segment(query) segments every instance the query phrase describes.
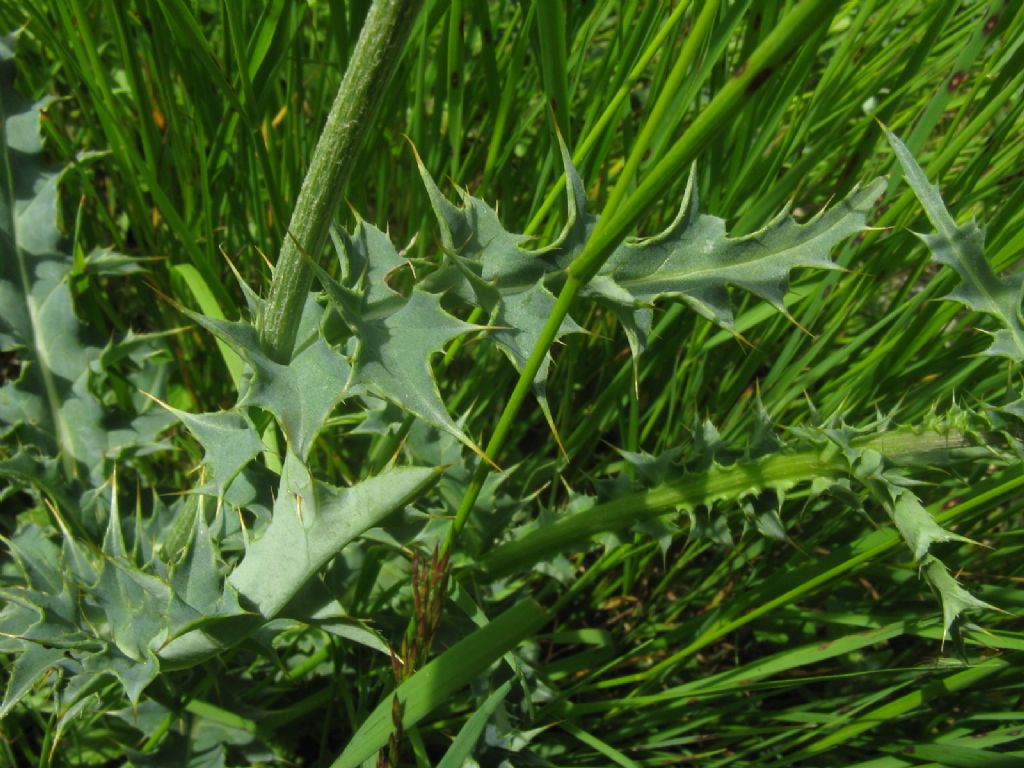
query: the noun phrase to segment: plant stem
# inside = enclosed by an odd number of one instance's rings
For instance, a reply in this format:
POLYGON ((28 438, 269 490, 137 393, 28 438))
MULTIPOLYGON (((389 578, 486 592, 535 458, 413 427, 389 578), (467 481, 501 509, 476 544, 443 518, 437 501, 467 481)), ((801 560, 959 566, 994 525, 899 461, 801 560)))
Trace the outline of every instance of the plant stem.
POLYGON ((369 11, 306 174, 277 262, 269 295, 261 319, 261 340, 268 354, 280 363, 287 363, 291 358, 304 302, 312 282, 313 272, 306 258, 317 259, 326 243, 331 222, 344 197, 350 175, 364 138, 373 123, 422 4, 422 0, 374 0, 369 11))
MULTIPOLYGON (((750 461, 741 461, 727 467, 715 466, 706 471, 689 473, 644 491, 624 495, 573 515, 564 516, 554 523, 492 550, 480 563, 480 569, 489 579, 500 578, 582 543, 596 534, 627 531, 632 525, 683 508, 691 509, 723 499, 736 499, 747 493, 763 491, 770 488, 786 488, 819 479, 846 477, 850 472, 848 460, 833 444, 793 453, 778 453, 750 461)), ((947 434, 936 432, 915 433, 906 431, 885 433, 857 442, 857 448, 880 452, 888 463, 897 466, 942 466, 989 455, 992 449, 983 441, 999 441, 996 435, 981 435, 977 440, 955 430, 947 434)))

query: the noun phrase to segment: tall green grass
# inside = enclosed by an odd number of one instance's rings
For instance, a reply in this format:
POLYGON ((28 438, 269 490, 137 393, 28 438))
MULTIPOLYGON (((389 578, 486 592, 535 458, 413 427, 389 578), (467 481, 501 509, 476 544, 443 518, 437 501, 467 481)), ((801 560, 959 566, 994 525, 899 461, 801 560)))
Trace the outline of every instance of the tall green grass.
MULTIPOLYGON (((437 272, 444 243, 413 153, 452 201, 455 182, 496 206, 503 224, 540 247, 556 241, 566 219, 561 136, 584 183, 589 211, 602 214, 582 259, 594 264, 627 233, 656 234, 674 218, 692 165, 701 210, 726 220, 731 237, 758 231, 784 206, 804 221, 880 174, 889 178, 869 229, 834 249, 838 270, 796 270, 781 313, 758 297, 733 289, 734 332, 716 325, 683 303, 657 302, 646 352, 634 360, 626 333, 608 306, 569 296, 563 306, 586 332, 563 335, 553 347, 545 415, 529 383, 481 332, 460 336, 430 361, 448 415, 502 472, 445 433, 379 399, 349 399, 332 411, 306 462, 322 482, 348 487, 396 464, 449 467, 432 492, 346 548, 317 579, 346 615, 266 626, 197 667, 161 672, 132 707, 112 678, 100 679, 70 714, 49 685, 72 668, 55 669, 0 721, 9 764, 354 765, 401 732, 390 753, 399 765, 501 765, 1010 765, 1021 758, 1021 470, 1018 452, 1020 372, 1010 360, 983 354, 999 322, 945 298, 959 281, 913 233, 934 231, 877 121, 902 138, 956 219, 985 225, 985 258, 997 273, 1018 270, 1024 214, 1020 178, 1024 10, 1006 2, 537 2, 425 0, 355 164, 336 221, 351 230, 358 216, 384 229, 413 266, 390 279, 403 292, 437 272), (882 451, 938 523, 977 544, 948 540, 934 549, 970 593, 1003 610, 971 613, 947 634, 941 606, 856 462, 893 435, 954 435, 949 446, 882 451), (435 641, 419 669, 395 674, 388 652, 416 631, 412 551, 425 563, 434 547, 450 547, 451 569, 435 641), (743 64, 803 12, 809 16, 767 69, 743 64)), ((146 390, 183 412, 227 409, 246 385, 242 357, 183 311, 234 321, 249 316, 244 285, 266 297, 291 211, 370 3, 72 1, 0 4, 3 30, 19 29, 17 87, 26 97, 54 96, 43 123, 48 157, 71 167, 61 186, 63 224, 78 262, 69 280, 78 316, 101 339, 172 330, 155 357, 166 362, 146 390), (92 274, 83 260, 97 246, 144 259, 145 275, 92 274)), ((121 516, 145 521, 209 478, 193 472, 205 453, 184 430, 170 431, 162 452, 139 451, 118 461, 121 516)), ((102 519, 78 521, 52 494, 2 493, 4 537, 30 529, 59 542, 51 501, 89 548, 103 545, 102 519)), ((280 473, 286 436, 257 408, 249 414, 267 446, 259 472, 280 473)), ((110 409, 137 395, 134 374, 104 378, 101 394, 110 409)), ((221 545, 221 572, 246 547, 241 530, 221 545)), ((443 306, 468 322, 487 324, 485 315, 450 297, 443 306)), ((330 247, 310 256, 341 281, 330 247)), ((12 559, 2 566, 5 589, 21 579, 12 559)), ((5 463, 19 453, 13 436, 0 451, 5 463)), ((213 518, 216 498, 198 504, 213 518)))

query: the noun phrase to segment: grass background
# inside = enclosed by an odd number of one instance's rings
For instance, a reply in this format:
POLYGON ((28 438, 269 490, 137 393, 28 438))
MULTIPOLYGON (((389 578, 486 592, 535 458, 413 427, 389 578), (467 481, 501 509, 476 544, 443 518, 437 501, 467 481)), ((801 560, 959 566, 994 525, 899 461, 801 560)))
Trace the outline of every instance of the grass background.
MULTIPOLYGON (((617 449, 658 455, 678 447, 692 467, 702 461, 706 423, 740 453, 758 427, 761 404, 779 429, 806 425, 818 411, 864 427, 881 415, 918 427, 939 414, 1006 405, 1019 397, 1020 376, 1003 361, 983 356, 986 322, 940 299, 956 278, 935 268, 912 231, 930 230, 874 119, 881 119, 905 140, 960 221, 973 215, 987 226, 987 257, 997 271, 1015 268, 1023 247, 1024 9, 1010 2, 844 2, 762 86, 747 96, 700 156, 696 171, 703 209, 727 220, 731 234, 752 233, 787 203, 804 218, 878 173, 891 177, 872 230, 835 254, 847 271, 799 275, 786 304, 796 324, 748 296, 734 295, 741 341, 678 305, 657 308, 656 339, 634 373, 624 337, 610 316, 595 307, 575 314, 590 334, 570 337, 558 351, 548 390, 565 453, 559 452, 538 409, 521 417, 510 441, 516 472, 501 490, 521 519, 561 511, 573 496, 639 482, 617 449)), ((480 763, 523 765, 994 765, 1022 758, 1021 607, 1020 465, 995 461, 918 474, 931 512, 952 529, 992 548, 945 545, 964 585, 1010 614, 986 614, 962 651, 974 666, 959 667, 941 638, 939 613, 902 544, 869 502, 862 513, 798 487, 781 507, 791 543, 773 543, 743 527, 740 504, 732 508, 731 545, 664 523, 478 590, 476 598, 496 606, 513 594, 564 590, 556 620, 522 650, 537 702, 516 690, 496 713, 480 763)), ((227 261, 263 294, 305 168, 369 2, 238 3, 197 0, 65 0, 0 3, 2 29, 22 27, 20 87, 25 94, 57 96, 47 111, 46 136, 53 157, 78 166, 65 183, 64 223, 81 254, 100 246, 151 259, 146 280, 73 277, 79 315, 107 335, 188 325, 172 302, 233 318, 243 304, 227 261)), ((436 257, 439 235, 407 139, 437 179, 449 178, 497 205, 506 227, 550 240, 565 217, 556 124, 599 211, 625 171, 627 189, 651 169, 793 4, 779 0, 703 3, 428 0, 349 186, 349 205, 420 259, 436 257), (652 107, 665 91, 672 106, 643 134, 652 107), (672 68, 692 45, 692 64, 677 81, 672 68), (648 149, 637 168, 626 163, 641 136, 648 149)), ((173 702, 189 726, 249 734, 279 760, 327 765, 391 686, 387 661, 361 648, 296 630, 279 644, 281 665, 235 656, 217 674, 179 673, 152 695, 173 702), (245 711, 219 677, 246 679, 260 712, 245 711)), ((447 405, 476 435, 485 434, 516 379, 503 357, 470 340, 435 364, 447 405)), ((230 359, 205 332, 190 327, 172 337, 170 403, 195 412, 228 406, 235 393, 230 359)), ((388 444, 358 430, 366 414, 342 410, 314 451, 324 477, 342 484, 371 474, 388 444)), ((152 752, 164 735, 141 737, 127 718, 100 712, 75 723, 60 759, 70 765, 115 761, 126 746, 152 752)), ((402 625, 409 601, 391 559, 370 547, 365 588, 354 590, 352 613, 376 618, 385 633, 402 625), (375 576, 395 588, 371 590, 375 576)), ((407 764, 432 765, 489 692, 482 683, 407 734, 407 764)), ((46 702, 1 723, 11 765, 43 763, 46 702)), ((179 452, 154 457, 151 471, 167 488, 183 487, 199 453, 181 436, 179 452)), ((649 234, 673 217, 686 180, 682 178, 640 225, 649 234)), ((462 625, 453 617, 440 643, 457 638, 462 625)))

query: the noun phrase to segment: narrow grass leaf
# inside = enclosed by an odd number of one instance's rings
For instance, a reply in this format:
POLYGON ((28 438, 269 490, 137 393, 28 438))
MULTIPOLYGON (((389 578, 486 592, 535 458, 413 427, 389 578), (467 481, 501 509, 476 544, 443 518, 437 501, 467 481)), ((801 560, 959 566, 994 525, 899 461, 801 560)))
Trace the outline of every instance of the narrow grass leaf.
MULTIPOLYGON (((409 729, 431 712, 449 700, 451 696, 470 682, 519 643, 537 632, 550 618, 546 610, 530 597, 520 602, 454 645, 417 672, 394 692, 400 703, 402 729, 409 729)), ((394 727, 392 723, 392 696, 387 696, 360 727, 344 751, 333 764, 331 768, 358 768, 385 745, 394 727)))
MULTIPOLYGON (((198 270, 190 264, 180 264, 173 267, 172 272, 181 276, 199 307, 204 315, 220 320, 226 319, 215 296, 198 270)), ((215 341, 237 392, 240 388, 244 363, 241 357, 229 346, 219 338, 215 341)))
POLYGON ((508 680, 489 695, 462 727, 436 768, 463 768, 466 760, 470 758, 474 749, 490 719, 498 707, 508 695, 515 681, 508 680))
POLYGON ((938 678, 914 691, 876 708, 858 717, 848 725, 810 745, 804 752, 804 756, 815 755, 835 746, 846 742, 867 731, 890 723, 896 718, 903 716, 924 705, 930 705, 944 697, 968 690, 993 675, 997 675, 1013 665, 1008 659, 997 658, 988 660, 953 674, 938 678))
POLYGON ((900 754, 919 760, 931 761, 947 768, 1019 768, 1024 762, 1024 752, 1005 753, 953 744, 940 744, 936 743, 904 747, 900 750, 900 754))

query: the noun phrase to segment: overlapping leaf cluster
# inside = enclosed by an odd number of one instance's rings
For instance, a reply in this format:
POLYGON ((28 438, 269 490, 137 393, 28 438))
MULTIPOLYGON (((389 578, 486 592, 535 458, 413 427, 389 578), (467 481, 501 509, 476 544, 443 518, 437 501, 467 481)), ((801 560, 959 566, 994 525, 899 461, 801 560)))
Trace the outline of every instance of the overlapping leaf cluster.
MULTIPOLYGON (((880 418, 874 423, 857 428, 848 424, 837 414, 814 426, 793 431, 800 438, 820 447, 831 446, 837 448, 847 465, 850 477, 819 484, 825 490, 836 492, 838 498, 861 504, 851 491, 864 490, 872 501, 884 509, 909 550, 921 576, 939 598, 943 614, 943 638, 952 632, 958 637, 967 612, 995 608, 971 594, 950 574, 949 569, 933 550, 934 545, 952 541, 975 543, 940 525, 913 491, 916 482, 901 470, 894 458, 873 447, 865 447, 865 438, 871 435, 884 435, 893 428, 890 418, 880 418)), ((959 431, 971 415, 955 410, 929 426, 938 434, 946 435, 959 431)), ((941 461, 944 457, 926 457, 922 463, 941 461)), ((982 413, 975 420, 987 421, 982 413)), ((992 448, 993 458, 997 452, 992 448)))
MULTIPOLYGON (((20 375, 0 389, 0 429, 26 449, 2 460, 0 474, 47 497, 60 534, 58 545, 38 522, 23 526, 9 544, 13 557, 0 616, 1 651, 17 654, 0 717, 55 669, 68 681, 61 695, 61 716, 70 717, 109 676, 121 684, 134 705, 160 670, 189 666, 238 644, 272 619, 286 616, 310 623, 344 617, 344 612, 316 575, 347 543, 428 492, 441 474, 431 467, 395 467, 347 489, 316 480, 309 456, 333 411, 346 398, 385 398, 481 454, 469 431, 447 409, 431 368, 431 357, 460 335, 482 331, 520 371, 541 336, 573 259, 582 251, 597 220, 586 211, 585 187, 563 146, 568 196, 568 221, 554 243, 531 251, 528 238, 505 229, 493 208, 462 190, 460 206, 450 203, 421 164, 422 177, 439 224, 444 256, 435 270, 404 292, 396 290, 409 264, 384 232, 361 220, 353 233, 336 233, 340 277, 317 269, 324 294, 307 296, 295 353, 287 365, 274 360, 262 349, 257 328, 263 302, 242 282, 249 318, 230 322, 192 313, 193 319, 231 348, 247 363, 237 403, 229 410, 194 414, 171 407, 145 414, 143 400, 123 425, 112 428, 109 410, 93 390, 106 362, 131 355, 147 342, 134 337, 104 349, 78 320, 67 278, 72 264, 56 225, 57 186, 62 175, 40 162, 39 105, 24 104, 12 93, 5 70, 0 241, 0 297, 4 304, 0 345, 20 361, 20 375), (157 501, 124 534, 116 485, 100 494, 114 463, 136 444, 152 449, 168 413, 178 419, 203 447, 205 474, 189 499, 167 506, 157 501), (105 524, 101 543, 92 547, 78 527, 85 502, 105 524), (482 310, 487 326, 464 322, 444 307, 482 310), (266 413, 285 439, 281 456, 268 436, 266 413), (255 520, 253 531, 242 529, 241 512, 255 520)), ((611 311, 623 326, 635 358, 645 350, 656 301, 680 300, 716 324, 735 333, 729 290, 746 290, 787 314, 783 298, 794 268, 835 269, 829 252, 860 229, 885 184, 877 179, 802 225, 784 211, 757 233, 730 239, 723 220, 700 212, 692 175, 678 213, 661 234, 621 244, 585 288, 584 296, 611 311)), ((836 419, 796 434, 798 442, 842 453, 849 479, 830 478, 814 492, 865 490, 887 510, 925 577, 941 598, 947 632, 971 609, 988 607, 963 589, 932 551, 933 544, 962 538, 938 525, 883 453, 863 450, 864 436, 886 430, 884 423, 857 430, 836 419)), ((995 278, 983 260, 980 229, 956 226, 907 153, 893 144, 939 233, 926 239, 939 261, 959 271, 963 285, 952 297, 1003 322, 990 351, 1019 361, 1024 354, 1019 312, 1020 280, 995 278)), ((729 533, 709 511, 720 499, 738 500, 751 524, 767 536, 786 537, 778 506, 792 481, 769 477, 687 507, 694 531, 727 542, 729 533)), ((671 454, 657 459, 625 454, 639 475, 656 485, 674 468, 671 454)), ((714 430, 708 427, 701 449, 702 472, 720 472, 714 430)), ((797 449, 781 439, 747 453, 751 461, 797 449)), ((550 364, 546 361, 532 383, 550 421, 545 386, 550 364)), ((567 316, 557 337, 584 331, 567 316)), ((1 64, 8 68, 13 50, 3 42, 1 64)), ((116 262, 95 257, 97 270, 116 262)))
MULTIPOLYGON (((653 304, 661 299, 682 301, 715 323, 735 333, 729 295, 730 286, 749 291, 787 315, 783 300, 793 268, 835 269, 830 253, 838 243, 862 229, 867 214, 885 187, 883 179, 876 179, 802 225, 784 209, 762 229, 744 237, 728 238, 724 220, 701 212, 693 172, 676 217, 659 235, 624 242, 614 251, 582 293, 611 310, 623 326, 635 358, 643 352, 651 325, 653 304)), ((440 270, 424 282, 427 290, 446 290, 483 309, 494 328, 489 335, 519 371, 523 367, 553 309, 569 264, 583 249, 597 219, 586 211, 586 190, 566 148, 562 145, 568 202, 567 221, 555 242, 535 250, 527 250, 528 237, 505 230, 493 208, 461 189, 461 206, 450 203, 420 162, 420 171, 439 225, 446 258, 440 270)), ((546 413, 548 408, 544 388, 550 363, 547 358, 535 377, 534 389, 546 413)), ((557 338, 582 330, 568 315, 558 331, 557 338)))
MULTIPOLYGON (((679 214, 660 235, 619 245, 583 294, 603 304, 620 319, 635 357, 643 351, 655 300, 680 299, 718 325, 734 331, 728 291, 730 285, 748 290, 787 315, 783 300, 791 270, 797 267, 835 268, 829 253, 842 239, 859 231, 886 183, 879 178, 801 226, 784 210, 761 230, 743 238, 728 238, 723 220, 700 213, 692 174, 679 214)), ((421 164, 420 170, 441 229, 446 258, 440 270, 425 282, 432 289, 449 291, 482 308, 496 329, 488 335, 520 370, 555 304, 554 295, 565 279, 565 268, 582 250, 596 219, 587 213, 584 187, 563 145, 568 197, 568 218, 560 236, 546 248, 526 250, 527 237, 506 231, 489 205, 461 189, 461 206, 450 204, 421 164)), ((842 452, 856 487, 846 480, 823 484, 815 492, 830 491, 854 502, 864 489, 885 509, 906 542, 923 577, 942 600, 945 633, 961 623, 964 610, 992 608, 966 591, 932 552, 933 544, 964 539, 938 525, 910 488, 913 483, 895 471, 883 454, 858 448, 866 435, 883 433, 892 426, 886 420, 855 430, 835 415, 815 428, 795 432, 798 441, 777 442, 771 451, 830 445, 842 452)), ((1007 329, 996 332, 991 353, 1018 358, 1013 340, 1019 326, 1020 278, 997 279, 984 259, 982 236, 976 225, 958 229, 941 202, 937 189, 928 185, 911 157, 889 134, 912 183, 940 233, 924 237, 939 261, 958 270, 964 285, 950 297, 999 318, 1007 329)), ((749 497, 743 506, 748 521, 767 536, 785 537, 779 510, 788 484, 765 477, 757 486, 729 494, 729 500, 749 497)), ((707 512, 716 499, 708 497, 696 508, 687 508, 693 531, 725 543, 732 541, 724 517, 707 512)), ((642 476, 671 464, 672 457, 626 457, 642 476)), ((544 386, 548 365, 544 363, 533 385, 546 412, 544 386)), ((582 330, 568 317, 559 330, 559 337, 582 330)), ((712 444, 701 455, 717 467, 712 444)), ((749 459, 765 454, 755 448, 749 459)))
MULTIPOLYGON (((394 511, 415 500, 437 481, 435 469, 399 466, 345 490, 312 479, 304 461, 335 405, 348 393, 351 369, 346 357, 325 342, 318 328, 325 310, 311 297, 306 307, 303 347, 289 365, 279 365, 262 353, 253 324, 195 318, 237 350, 249 366, 238 406, 222 413, 192 414, 148 401, 141 393, 158 381, 151 366, 131 378, 139 412, 126 415, 93 393, 94 379, 106 375, 106 366, 136 355, 139 363, 153 354, 152 339, 131 334, 121 343, 100 346, 76 315, 69 281, 73 260, 57 227, 58 187, 63 171, 48 168, 41 159, 40 104, 23 103, 12 90, 13 40, 2 40, 4 134, 0 149, 0 292, 5 310, 0 321, 0 345, 20 363, 20 375, 0 387, 0 424, 8 444, 19 443, 18 453, 0 459, 0 473, 8 482, 4 494, 24 489, 34 494, 38 512, 24 517, 8 545, 13 558, 5 565, 0 616, 0 651, 17 656, 0 710, 2 717, 43 678, 65 679, 58 706, 61 724, 81 710, 108 677, 120 682, 133 704, 161 669, 190 666, 241 641, 287 608, 301 620, 342 624, 343 612, 328 593, 312 583, 318 571, 352 539, 394 511), (191 495, 168 506, 157 497, 139 499, 126 541, 115 468, 130 461, 130 447, 149 452, 165 447, 158 435, 174 418, 183 422, 204 448, 204 480, 191 495), (250 414, 270 411, 285 438, 286 452, 280 477, 252 461, 265 450, 250 414), (221 559, 222 546, 244 553, 232 570, 221 559), (250 533, 241 528, 242 509, 257 523, 250 533)), ((96 272, 124 268, 128 261, 100 253, 90 263, 96 272)), ((254 314, 259 300, 248 293, 254 314)))
MULTIPOLYGON (((47 101, 29 103, 14 91, 14 38, 0 38, 0 99, 4 118, 0 149, 0 307, 0 353, 17 366, 17 373, 0 387, 0 435, 10 445, 19 445, 23 455, 0 462, 0 476, 24 476, 26 468, 42 482, 49 476, 45 463, 59 458, 64 482, 69 489, 80 476, 99 485, 112 460, 129 450, 152 450, 157 447, 156 432, 167 421, 165 415, 136 401, 134 411, 111 413, 96 392, 111 367, 122 361, 134 366, 153 352, 152 338, 134 335, 104 344, 76 317, 69 277, 75 261, 57 225, 59 184, 66 169, 49 167, 41 155, 40 113, 47 101)), ((122 274, 139 269, 131 260, 99 251, 86 258, 84 267, 93 275, 122 274)), ((133 372, 132 383, 143 387, 159 368, 153 364, 145 373, 133 372)))
POLYGON ((626 531, 656 538, 664 549, 681 532, 674 519, 683 514, 689 525, 689 537, 721 546, 734 546, 738 529, 751 530, 771 539, 790 541, 791 521, 782 517, 787 494, 798 489, 809 498, 824 498, 862 514, 880 506, 902 539, 926 583, 933 589, 942 604, 943 634, 959 638, 968 612, 995 608, 966 591, 935 552, 935 545, 953 541, 974 543, 939 524, 914 492, 916 470, 953 464, 969 456, 984 456, 992 462, 1015 464, 1021 446, 1014 436, 1002 431, 997 416, 954 408, 912 428, 883 416, 868 424, 853 426, 836 413, 826 418, 812 411, 815 422, 778 432, 762 408, 758 421, 760 427, 747 445, 726 445, 709 422, 697 429, 694 444, 655 456, 621 452, 635 479, 623 474, 598 485, 599 497, 577 497, 567 514, 535 520, 510 531, 507 541, 484 557, 481 569, 491 577, 502 577, 536 564, 546 573, 571 579, 567 561, 556 557, 593 539, 605 546, 615 546, 626 531))
MULTIPOLYGON (((0 317, 0 346, 20 363, 20 373, 0 389, 0 427, 8 445, 18 444, 17 452, 0 460, 7 491, 29 490, 47 504, 60 532, 60 545, 53 542, 36 516, 7 543, 13 558, 5 570, 0 628, 3 651, 17 656, 0 710, 1 717, 40 679, 56 668, 69 682, 62 696, 62 712, 71 713, 104 675, 118 678, 134 703, 159 670, 154 649, 177 631, 225 610, 208 528, 180 502, 173 511, 157 501, 145 526, 133 525, 132 546, 125 547, 116 483, 109 482, 114 463, 136 453, 160 449, 159 432, 170 420, 139 395, 135 413, 111 408, 94 390, 113 362, 134 358, 136 363, 152 357, 154 339, 131 334, 120 342, 101 345, 77 317, 69 280, 74 260, 57 226, 58 185, 65 170, 49 168, 41 157, 40 116, 44 103, 26 103, 13 91, 13 38, 0 40, 0 91, 5 119, 0 154, 0 288, 4 310, 0 317), (87 540, 96 518, 108 520, 98 548, 87 540)), ((96 275, 134 268, 129 260, 96 253, 87 263, 96 275)), ((138 388, 153 382, 160 366, 151 360, 149 369, 138 368, 129 380, 138 388)))

